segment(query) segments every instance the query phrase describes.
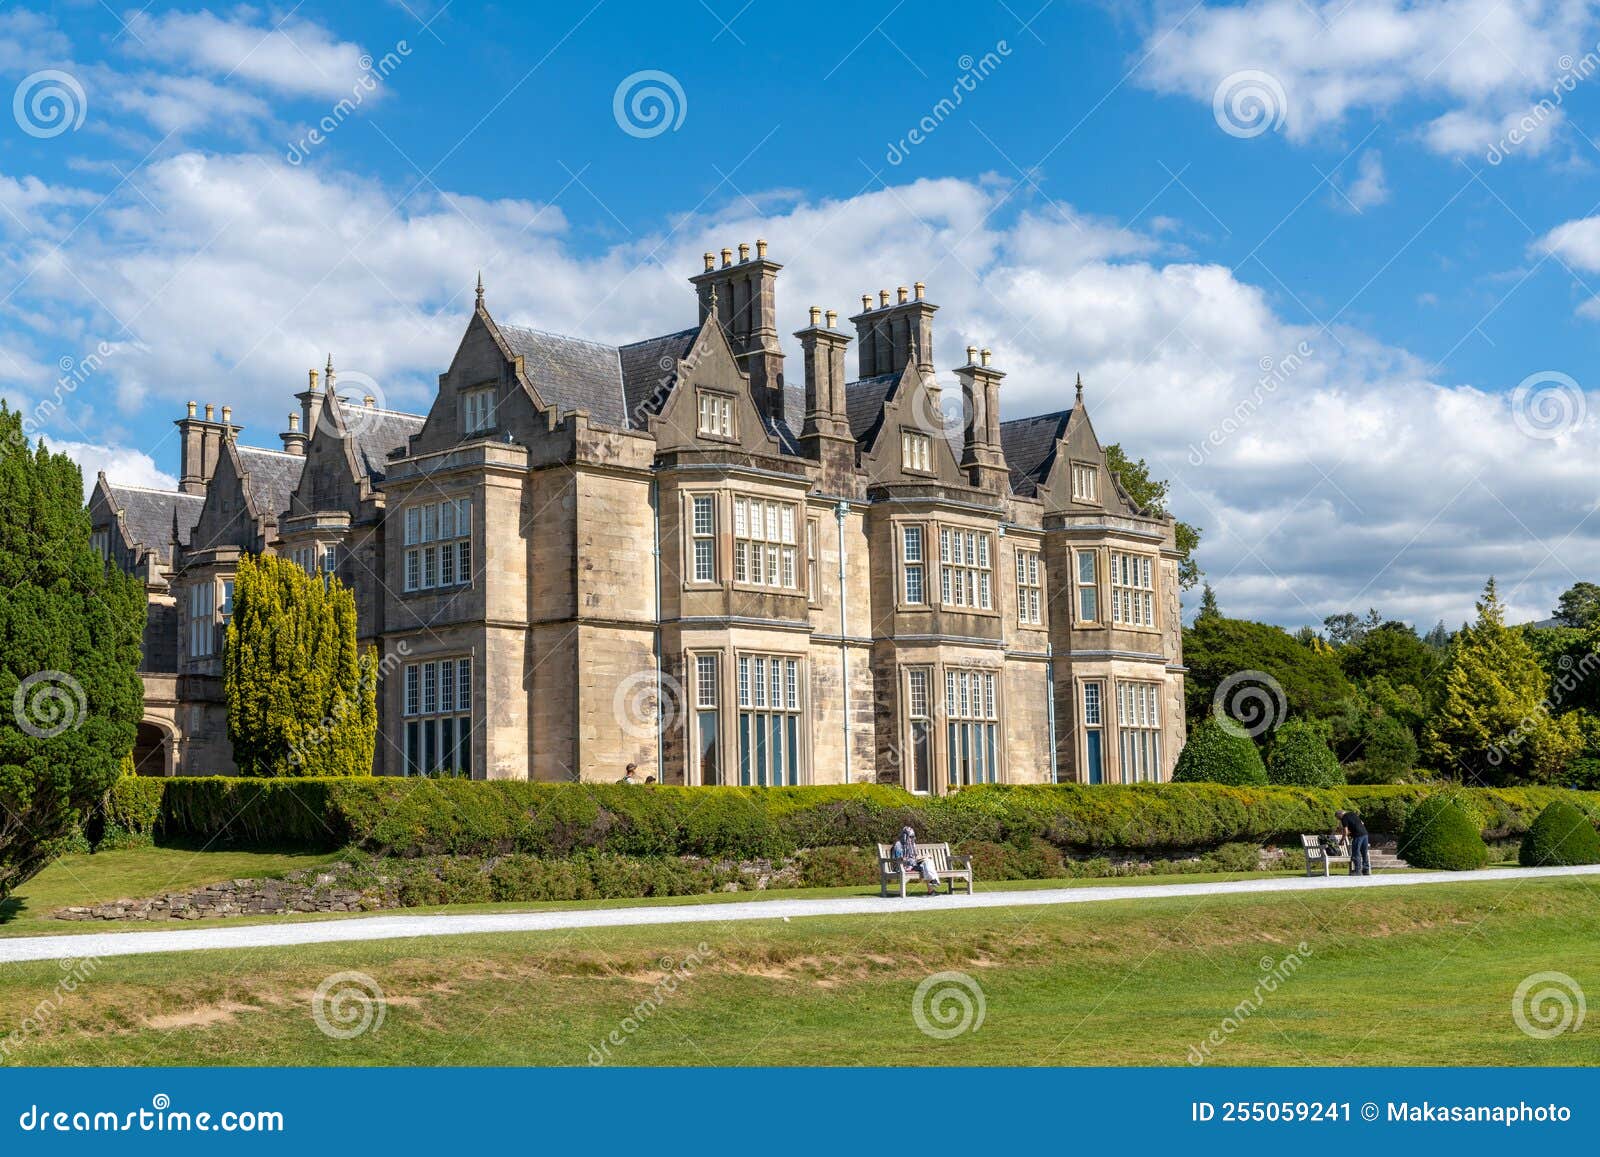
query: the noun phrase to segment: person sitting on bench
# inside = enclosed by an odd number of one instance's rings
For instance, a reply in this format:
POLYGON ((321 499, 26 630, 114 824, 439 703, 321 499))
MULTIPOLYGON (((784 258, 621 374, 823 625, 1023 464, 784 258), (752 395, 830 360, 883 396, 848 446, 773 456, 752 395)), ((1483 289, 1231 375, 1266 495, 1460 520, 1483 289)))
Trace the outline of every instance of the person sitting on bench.
POLYGON ((930 896, 938 894, 940 881, 937 873, 929 860, 919 855, 917 850, 914 831, 910 826, 902 827, 897 840, 891 849, 891 857, 900 861, 904 870, 908 874, 913 871, 918 871, 927 885, 930 896))

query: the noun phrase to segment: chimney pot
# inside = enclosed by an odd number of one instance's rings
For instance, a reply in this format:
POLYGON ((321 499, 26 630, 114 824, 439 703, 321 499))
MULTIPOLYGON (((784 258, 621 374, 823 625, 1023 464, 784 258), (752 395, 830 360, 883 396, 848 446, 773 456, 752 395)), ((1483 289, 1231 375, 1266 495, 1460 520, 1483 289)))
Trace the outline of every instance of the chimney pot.
POLYGON ((314 392, 317 386, 318 372, 315 368, 309 369, 309 388, 314 392))
POLYGON ((988 366, 992 355, 990 350, 985 348, 980 351, 981 364, 984 366, 988 366))
POLYGON ((925 283, 919 281, 914 283, 915 299, 920 301, 925 299, 925 283))
POLYGON ((209 403, 204 406, 204 414, 205 420, 209 422, 214 421, 214 404, 209 403))
POLYGON ((222 420, 225 424, 231 422, 231 406, 222 406, 222 420))
POLYGON ((732 250, 724 247, 721 251, 722 266, 725 268, 731 266, 732 262, 732 250))
POLYGON ((187 416, 192 419, 196 416, 197 404, 194 400, 187 403, 187 416))
POLYGON ((375 408, 375 396, 368 394, 364 396, 363 403, 365 408, 375 408))
POLYGON ((880 289, 879 294, 879 298, 880 308, 887 307, 889 303, 889 290, 885 289, 880 289))
POLYGON ((291 412, 288 416, 289 428, 291 432, 296 432, 299 430, 300 418, 300 414, 291 412))
POLYGON ((827 328, 832 329, 836 327, 837 316, 837 312, 831 309, 826 311, 825 315, 827 328))
POLYGON ((812 306, 809 311, 810 317, 810 326, 815 327, 820 324, 821 316, 821 311, 820 307, 812 306))
POLYGON ((862 294, 862 304, 863 312, 869 312, 872 308, 872 298, 870 294, 862 294))
POLYGON ((908 288, 903 286, 897 287, 897 297, 899 305, 908 302, 909 292, 908 288))
POLYGON ((762 260, 766 259, 767 251, 767 240, 758 238, 756 242, 756 248, 757 258, 762 260))
POLYGON ((749 261, 750 247, 749 243, 739 243, 738 247, 740 264, 745 263, 749 261))
POLYGON ((971 365, 976 363, 978 350, 976 346, 970 345, 966 347, 967 360, 967 364, 971 365))
POLYGON ((703 256, 705 271, 712 271, 715 267, 716 254, 708 250, 703 256))

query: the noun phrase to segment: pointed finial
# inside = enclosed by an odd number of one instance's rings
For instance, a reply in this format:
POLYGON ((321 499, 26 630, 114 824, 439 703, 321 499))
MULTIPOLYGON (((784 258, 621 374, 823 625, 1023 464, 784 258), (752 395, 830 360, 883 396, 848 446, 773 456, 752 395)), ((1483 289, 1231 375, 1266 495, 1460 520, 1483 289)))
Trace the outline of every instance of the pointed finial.
POLYGON ((331 353, 329 353, 324 372, 324 387, 327 392, 331 394, 334 389, 335 377, 335 372, 331 353))
POLYGON ((718 303, 718 294, 716 285, 712 285, 710 295, 710 308, 711 312, 715 313, 718 303))
POLYGON ((1076 381, 1076 396, 1077 402, 1081 405, 1083 398, 1083 384, 1080 372, 1076 381))
POLYGON ((481 271, 480 269, 477 276, 476 291, 476 305, 482 306, 484 299, 484 285, 481 271))

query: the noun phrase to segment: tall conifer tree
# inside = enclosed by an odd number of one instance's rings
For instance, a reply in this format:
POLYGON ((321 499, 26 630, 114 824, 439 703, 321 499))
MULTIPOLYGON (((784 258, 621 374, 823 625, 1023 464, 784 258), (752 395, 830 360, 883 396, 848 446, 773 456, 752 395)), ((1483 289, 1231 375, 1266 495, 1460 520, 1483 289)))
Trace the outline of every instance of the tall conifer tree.
POLYGON ((372 770, 377 728, 375 655, 358 651, 355 597, 336 577, 310 576, 284 557, 243 558, 235 579, 233 612, 228 626, 224 662, 224 688, 228 709, 229 733, 239 773, 252 776, 367 776, 372 770))
POLYGON ((21 415, 0 404, 0 899, 43 868, 128 765, 143 706, 138 669, 146 603, 141 583, 110 565, 92 547, 79 467, 64 455, 29 446, 21 415))

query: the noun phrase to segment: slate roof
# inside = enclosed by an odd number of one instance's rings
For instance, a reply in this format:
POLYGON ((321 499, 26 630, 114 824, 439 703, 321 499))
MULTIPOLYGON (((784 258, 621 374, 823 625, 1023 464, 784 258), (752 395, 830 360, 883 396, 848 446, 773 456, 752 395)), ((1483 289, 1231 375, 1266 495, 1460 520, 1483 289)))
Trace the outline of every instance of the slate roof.
POLYGON ((648 417, 658 413, 676 383, 678 360, 687 356, 700 329, 696 327, 675 333, 651 338, 619 347, 618 354, 627 417, 632 428, 643 428, 648 417))
POLYGON ((388 454, 395 449, 406 447, 410 437, 421 432, 426 422, 426 416, 393 410, 370 408, 350 402, 342 402, 344 423, 351 433, 358 463, 372 481, 382 481, 387 464, 388 454))
POLYGON ((122 514, 122 520, 128 537, 136 544, 153 552, 163 564, 170 564, 172 552, 171 545, 175 514, 181 539, 186 541, 204 506, 204 496, 179 492, 120 485, 108 481, 106 485, 110 496, 122 514))
POLYGON ((514 355, 522 357, 524 370, 542 398, 562 413, 585 409, 596 423, 623 429, 628 428, 628 406, 624 394, 619 352, 617 347, 518 326, 495 323, 514 355))
POLYGON ((247 473, 252 498, 258 514, 280 515, 289 508, 292 495, 297 485, 306 460, 300 456, 264 448, 235 445, 242 470, 247 473))
POLYGON ((1072 409, 1003 422, 1000 427, 1002 448, 1011 472, 1012 490, 1019 495, 1036 496, 1038 488, 1049 476, 1060 439, 1065 433, 1072 415, 1072 409))
POLYGON ((881 419, 884 403, 900 377, 899 372, 863 378, 846 384, 847 414, 852 434, 859 442, 868 436, 876 427, 881 419))

